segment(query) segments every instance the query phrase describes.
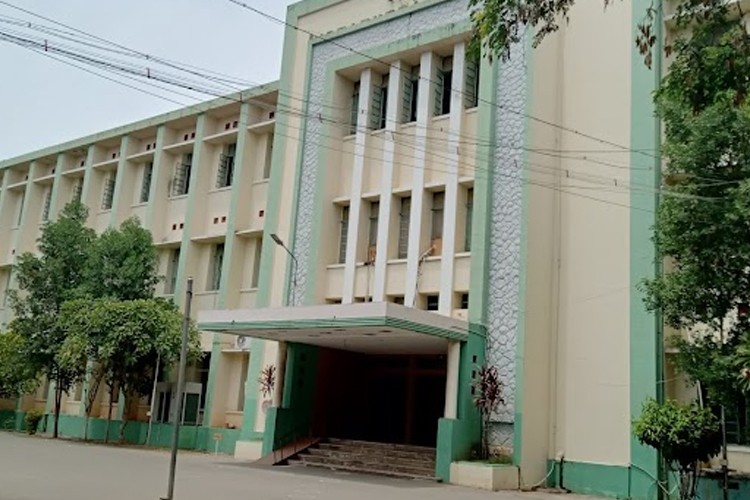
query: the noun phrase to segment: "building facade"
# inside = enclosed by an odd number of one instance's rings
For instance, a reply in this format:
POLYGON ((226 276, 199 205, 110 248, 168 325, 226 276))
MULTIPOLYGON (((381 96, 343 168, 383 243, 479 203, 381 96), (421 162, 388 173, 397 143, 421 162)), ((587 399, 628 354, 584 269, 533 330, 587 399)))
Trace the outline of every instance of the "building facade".
MULTIPOLYGON (((660 473, 656 454, 633 439, 630 426, 646 398, 687 391, 679 382, 664 382, 662 328, 645 309, 636 285, 659 271, 650 233, 660 185, 659 130, 650 100, 660 75, 644 66, 632 40, 648 1, 613 4, 605 15, 597 2, 579 2, 571 14, 573 21, 534 50, 527 41, 512 48, 508 61, 476 57, 471 49, 471 24, 466 0, 304 0, 288 9, 280 81, 0 163, 0 293, 14 286, 14 256, 34 249, 40 228, 76 197, 91 207, 90 224, 100 232, 136 215, 153 234, 164 277, 157 294, 182 300, 188 275, 195 279, 194 309, 206 357, 189 371, 190 410, 182 445, 256 459, 303 436, 342 437, 436 447, 436 476, 450 481, 450 463, 470 457, 481 431, 472 388, 481 365, 497 367, 503 384, 504 403, 492 418, 492 445, 512 454, 525 486, 566 477, 564 486, 575 491, 649 499, 660 473), (273 369, 273 385, 260 383, 273 369)), ((173 382, 160 381, 152 429, 147 424, 150 401, 117 402, 117 416, 131 418, 127 438, 135 442, 167 443, 173 382)), ((63 434, 81 435, 83 410, 81 388, 64 400, 63 434)), ((4 408, 7 416, 47 405, 47 387, 4 408)), ((109 401, 103 394, 93 417, 102 416, 109 401)), ((12 314, 5 306, 0 312, 6 325, 12 314)))

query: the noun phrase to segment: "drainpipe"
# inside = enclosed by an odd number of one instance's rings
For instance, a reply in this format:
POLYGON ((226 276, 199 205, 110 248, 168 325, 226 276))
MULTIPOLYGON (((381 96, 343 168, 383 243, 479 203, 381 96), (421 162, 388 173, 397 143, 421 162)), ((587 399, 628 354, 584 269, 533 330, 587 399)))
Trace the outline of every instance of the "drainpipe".
MULTIPOLYGON (((663 316, 660 310, 655 313, 656 331, 656 373, 657 377, 656 388, 656 398, 659 403, 663 403, 665 396, 664 382, 665 378, 665 361, 663 316)), ((655 30, 656 42, 653 50, 655 55, 654 60, 654 84, 656 89, 660 87, 663 74, 664 20, 664 2, 660 0, 655 17, 655 30)), ((658 211, 661 195, 660 190, 662 183, 662 162, 661 158, 662 138, 662 120, 655 115, 654 145, 655 149, 654 159, 655 193, 655 207, 658 211)), ((659 480, 664 485, 668 479, 667 472, 661 453, 658 458, 657 473, 659 480)), ((658 248, 655 248, 655 275, 660 277, 663 273, 663 258, 658 248)), ((657 488, 659 499, 664 497, 662 488, 657 488)))

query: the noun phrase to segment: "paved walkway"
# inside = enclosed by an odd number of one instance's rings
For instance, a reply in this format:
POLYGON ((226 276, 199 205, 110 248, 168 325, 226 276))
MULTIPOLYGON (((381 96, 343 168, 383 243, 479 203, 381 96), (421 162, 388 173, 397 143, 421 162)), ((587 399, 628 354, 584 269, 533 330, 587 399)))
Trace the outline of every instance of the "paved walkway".
MULTIPOLYGON (((156 500, 166 494, 169 454, 162 451, 108 447, 24 436, 0 432, 0 500, 141 500, 156 500)), ((291 467, 263 468, 236 461, 226 456, 214 456, 191 453, 181 453, 178 460, 177 483, 174 500, 408 500, 485 500, 548 500, 564 498, 568 500, 583 497, 550 495, 539 493, 492 493, 420 481, 409 481, 291 467)))

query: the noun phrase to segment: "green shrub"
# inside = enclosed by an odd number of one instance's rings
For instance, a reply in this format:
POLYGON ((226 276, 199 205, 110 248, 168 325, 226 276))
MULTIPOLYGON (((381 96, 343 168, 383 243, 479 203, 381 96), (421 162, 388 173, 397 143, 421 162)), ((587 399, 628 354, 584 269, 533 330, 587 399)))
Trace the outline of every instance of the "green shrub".
POLYGON ((691 500, 695 498, 700 462, 706 462, 720 451, 721 443, 720 422, 709 409, 701 408, 696 403, 685 405, 669 400, 661 404, 654 400, 650 400, 644 404, 640 418, 633 423, 633 432, 640 442, 659 451, 671 469, 677 471, 680 476, 680 486, 679 499, 684 500, 691 500))
POLYGON ((25 414, 25 419, 26 429, 29 435, 34 435, 37 431, 39 423, 44 417, 44 413, 38 410, 31 410, 25 414))

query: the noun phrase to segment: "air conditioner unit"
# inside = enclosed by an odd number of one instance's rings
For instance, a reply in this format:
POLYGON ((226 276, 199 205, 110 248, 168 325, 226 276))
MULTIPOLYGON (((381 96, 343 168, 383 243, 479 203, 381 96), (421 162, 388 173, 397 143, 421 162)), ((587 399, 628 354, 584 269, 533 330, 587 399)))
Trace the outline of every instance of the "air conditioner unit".
POLYGON ((250 338, 245 336, 236 336, 234 342, 234 346, 233 344, 234 349, 244 351, 249 350, 250 346, 250 338))

